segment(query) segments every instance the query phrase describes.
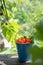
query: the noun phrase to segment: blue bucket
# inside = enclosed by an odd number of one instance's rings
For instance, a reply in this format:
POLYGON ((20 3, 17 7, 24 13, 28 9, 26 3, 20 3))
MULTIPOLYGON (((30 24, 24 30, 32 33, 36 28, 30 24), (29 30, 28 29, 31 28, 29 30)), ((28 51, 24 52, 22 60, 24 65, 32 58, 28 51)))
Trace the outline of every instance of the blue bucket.
POLYGON ((24 44, 16 43, 17 47, 18 54, 18 58, 20 62, 24 62, 27 61, 32 60, 32 55, 31 57, 30 48, 31 44, 27 44, 27 43, 24 44))

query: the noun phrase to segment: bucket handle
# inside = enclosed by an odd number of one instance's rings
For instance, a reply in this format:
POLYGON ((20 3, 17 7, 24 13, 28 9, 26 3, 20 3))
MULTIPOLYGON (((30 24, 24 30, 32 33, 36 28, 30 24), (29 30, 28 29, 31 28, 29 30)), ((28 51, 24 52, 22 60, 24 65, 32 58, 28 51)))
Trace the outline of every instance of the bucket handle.
POLYGON ((16 38, 18 33, 22 31, 23 30, 19 30, 15 35, 15 38, 14 39, 16 43, 16 38))

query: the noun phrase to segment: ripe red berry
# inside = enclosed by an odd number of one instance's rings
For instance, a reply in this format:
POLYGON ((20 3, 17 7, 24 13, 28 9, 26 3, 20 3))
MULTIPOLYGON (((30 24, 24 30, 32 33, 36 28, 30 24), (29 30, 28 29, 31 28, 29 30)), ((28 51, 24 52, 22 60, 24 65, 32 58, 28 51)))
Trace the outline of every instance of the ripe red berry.
POLYGON ((30 38, 26 38, 26 40, 25 38, 26 42, 31 42, 30 38))

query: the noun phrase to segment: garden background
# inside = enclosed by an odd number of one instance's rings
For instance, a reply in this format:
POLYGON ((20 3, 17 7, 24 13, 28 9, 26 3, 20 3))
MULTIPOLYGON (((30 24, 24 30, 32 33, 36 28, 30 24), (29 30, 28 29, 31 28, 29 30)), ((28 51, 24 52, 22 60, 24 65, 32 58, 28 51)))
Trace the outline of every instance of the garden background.
POLYGON ((16 54, 17 53, 16 46, 15 37, 16 39, 16 33, 17 35, 17 36, 18 39, 21 35, 21 31, 19 30, 23 30, 22 35, 23 33, 23 37, 25 35, 29 37, 33 36, 31 37, 35 39, 32 40, 34 40, 34 44, 32 45, 36 45, 40 48, 42 48, 43 46, 43 0, 0 0, 0 40, 2 40, 3 38, 4 43, 4 47, 1 51, 0 49, 0 54, 16 54), (18 31, 19 32, 18 35, 17 33, 18 31), (2 35, 2 39, 1 37, 2 35))

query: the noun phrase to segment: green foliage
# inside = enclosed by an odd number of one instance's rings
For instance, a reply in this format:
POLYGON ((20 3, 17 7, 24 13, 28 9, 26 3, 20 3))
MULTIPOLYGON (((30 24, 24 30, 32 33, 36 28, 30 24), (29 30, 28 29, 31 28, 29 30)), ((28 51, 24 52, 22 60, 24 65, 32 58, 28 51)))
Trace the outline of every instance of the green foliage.
POLYGON ((41 19, 40 22, 39 21, 35 27, 36 29, 36 38, 39 40, 43 40, 43 19, 41 19))
POLYGON ((33 62, 37 59, 39 59, 37 58, 43 59, 43 47, 41 48, 40 48, 37 46, 33 46, 31 49, 32 57, 33 62))
MULTIPOLYGON (((8 22, 6 20, 6 24, 5 22, 1 27, 2 27, 2 32, 5 38, 9 41, 13 42, 16 34, 19 30, 19 26, 20 27, 17 23, 18 22, 15 22, 12 18, 12 20, 8 22)), ((14 43, 14 45, 15 45, 15 44, 14 43)))
MULTIPOLYGON (((27 32, 26 35, 27 35, 31 37, 32 36, 33 37, 34 36, 34 38, 39 40, 40 39, 40 40, 43 40, 43 30, 42 27, 43 25, 42 24, 43 22, 41 23, 41 21, 40 20, 43 19, 43 3, 42 0, 27 0, 25 1, 25 0, 12 0, 10 1, 10 0, 5 0, 5 3, 6 3, 6 9, 5 8, 3 13, 5 14, 3 15, 4 24, 2 25, 2 32, 4 35, 7 38, 8 41, 11 41, 14 42, 14 37, 16 32, 17 33, 18 32, 18 28, 19 26, 22 26, 20 27, 21 30, 23 28, 23 31, 25 33, 26 30, 27 32), (18 20, 17 24, 15 24, 16 23, 16 21, 14 21, 15 19, 18 20), (7 18, 8 17, 8 21, 6 22, 5 18, 7 18), (10 19, 12 19, 13 18, 14 20, 12 21, 10 19), (27 24, 23 27, 24 24, 27 24), (9 19, 11 22, 9 22, 9 19), (20 25, 18 26, 18 24, 20 25), (42 31, 41 33, 40 31, 42 31), (7 11, 7 13, 6 12, 7 11), (6 24, 7 23, 7 25, 6 24), (7 15, 6 15, 7 14, 7 15), (6 23, 5 22, 6 22, 6 23), (15 23, 14 22, 15 22, 15 23), (16 26, 17 26, 17 27, 16 26), (39 38, 40 37, 40 38, 39 38), (13 40, 13 41, 12 40, 13 40)), ((1 21, 2 21, 2 20, 1 21)))

